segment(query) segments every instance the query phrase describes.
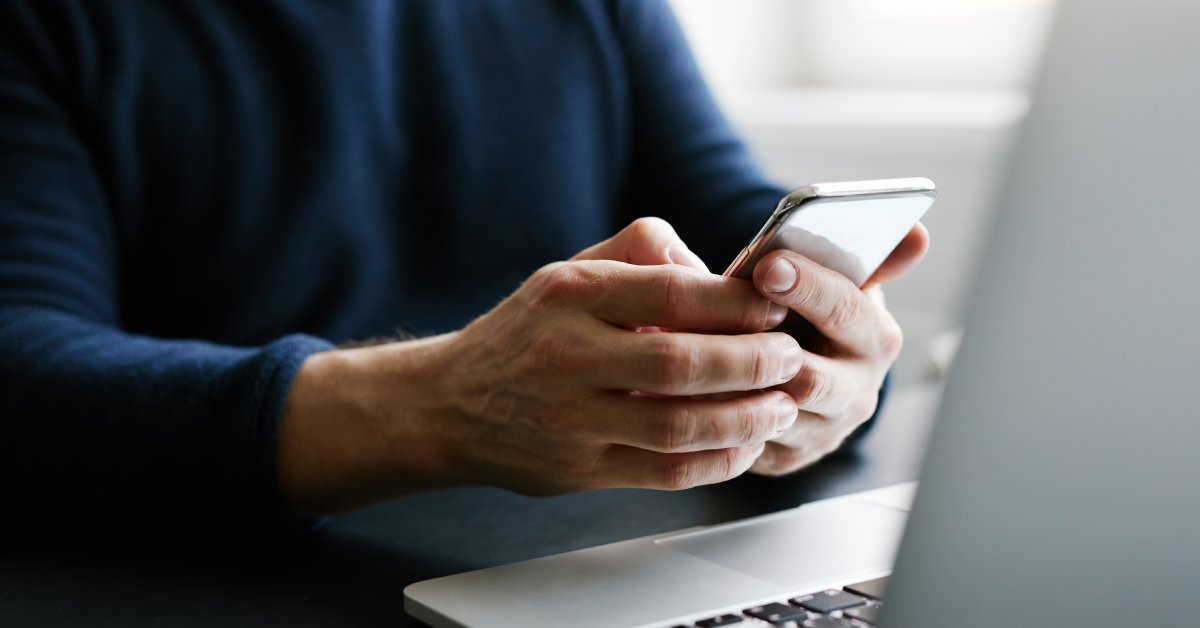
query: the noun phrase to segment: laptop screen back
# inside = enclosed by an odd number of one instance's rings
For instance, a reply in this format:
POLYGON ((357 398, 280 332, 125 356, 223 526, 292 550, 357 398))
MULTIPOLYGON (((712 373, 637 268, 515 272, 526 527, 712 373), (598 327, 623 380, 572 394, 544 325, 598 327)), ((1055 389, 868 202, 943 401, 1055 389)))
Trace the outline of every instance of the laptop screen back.
POLYGON ((928 626, 1117 626, 1192 625, 1200 618, 1196 581, 1200 573, 1200 4, 1192 0, 1067 0, 1061 9, 1029 119, 1015 148, 972 306, 964 345, 951 378, 883 614, 884 628, 928 626))

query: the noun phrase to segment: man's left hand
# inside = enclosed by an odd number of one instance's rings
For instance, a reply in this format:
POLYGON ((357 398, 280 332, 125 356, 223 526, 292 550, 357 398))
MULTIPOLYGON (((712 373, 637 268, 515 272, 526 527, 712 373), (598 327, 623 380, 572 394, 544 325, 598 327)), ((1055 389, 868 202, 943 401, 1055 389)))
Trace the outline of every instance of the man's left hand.
POLYGON ((801 316, 811 325, 812 335, 799 338, 803 353, 803 365, 795 379, 779 387, 796 399, 799 415, 793 426, 770 441, 750 471, 766 475, 780 475, 795 471, 834 451, 860 425, 875 414, 880 386, 900 351, 903 340, 901 329, 885 306, 881 285, 904 275, 920 261, 929 247, 929 233, 919 223, 861 289, 842 275, 792 251, 776 251, 764 257, 755 268, 752 281, 761 294, 801 316))

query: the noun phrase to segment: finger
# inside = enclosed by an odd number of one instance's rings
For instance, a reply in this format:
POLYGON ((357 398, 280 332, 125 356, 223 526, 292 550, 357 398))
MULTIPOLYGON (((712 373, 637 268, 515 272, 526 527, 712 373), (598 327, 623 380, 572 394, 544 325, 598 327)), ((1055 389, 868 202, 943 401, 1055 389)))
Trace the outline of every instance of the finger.
POLYGON ((768 298, 791 309, 813 324, 821 334, 847 351, 860 355, 876 355, 892 349, 892 335, 898 333, 896 323, 891 316, 851 281, 842 275, 792 251, 780 250, 767 255, 756 266, 754 272, 754 285, 768 298))
POLYGON ((685 397, 652 397, 615 393, 594 401, 589 409, 603 419, 592 423, 598 428, 596 435, 613 443, 666 453, 700 451, 758 444, 785 433, 797 418, 797 405, 790 396, 780 391, 764 391, 734 399, 718 400, 698 400, 685 397))
POLYGON ((701 259, 690 250, 667 221, 653 217, 644 217, 636 220, 611 238, 586 249, 572 258, 572 260, 614 260, 636 265, 652 265, 677 264, 708 272, 708 268, 701 259))
POLYGON ((797 414, 796 422, 781 434, 772 438, 771 442, 779 445, 796 449, 811 449, 816 450, 829 445, 836 446, 842 439, 842 428, 827 416, 811 412, 800 410, 797 414))
POLYGON ((802 351, 802 364, 796 377, 777 388, 791 396, 801 411, 825 417, 833 417, 830 424, 838 426, 847 433, 875 414, 878 404, 882 373, 877 380, 863 372, 862 365, 802 351))
POLYGON ((541 289, 541 299, 546 302, 580 306, 597 318, 625 328, 656 326, 679 330, 701 330, 731 333, 762 331, 778 325, 785 318, 787 309, 762 297, 748 282, 671 265, 638 266, 608 261, 583 261, 554 265, 541 289))
POLYGON ((768 442, 762 452, 749 469, 750 473, 774 477, 794 472, 819 460, 822 456, 814 451, 810 451, 803 447, 794 447, 781 444, 777 442, 768 442))
POLYGON ((929 233, 923 224, 917 223, 863 286, 864 289, 893 281, 905 275, 921 261, 927 252, 930 244, 929 233))
POLYGON ((762 454, 749 471, 764 475, 775 476, 793 472, 817 461, 840 448, 842 443, 853 431, 853 426, 840 425, 821 415, 800 411, 794 425, 782 435, 773 439, 767 443, 762 454))
POLYGON ((687 453, 659 453, 633 447, 615 446, 606 455, 603 463, 606 477, 610 478, 608 485, 666 490, 681 490, 697 486, 725 481, 743 474, 762 453, 765 443, 748 446, 687 453))
POLYGON ((588 375, 591 385, 614 390, 632 390, 655 394, 677 396, 756 390, 778 385, 792 380, 799 371, 802 360, 800 347, 792 337, 781 333, 766 333, 742 335, 709 335, 680 332, 649 334, 614 332, 609 340, 600 344, 599 366, 588 375))
POLYGON ((880 307, 886 309, 886 300, 884 292, 881 286, 877 284, 868 284, 863 289, 863 291, 871 301, 875 303, 880 307))
POLYGON ((801 350, 801 361, 799 369, 795 377, 778 387, 790 395, 800 410, 818 414, 832 414, 841 410, 846 394, 843 383, 852 379, 852 374, 843 373, 844 370, 836 360, 810 352, 801 350))

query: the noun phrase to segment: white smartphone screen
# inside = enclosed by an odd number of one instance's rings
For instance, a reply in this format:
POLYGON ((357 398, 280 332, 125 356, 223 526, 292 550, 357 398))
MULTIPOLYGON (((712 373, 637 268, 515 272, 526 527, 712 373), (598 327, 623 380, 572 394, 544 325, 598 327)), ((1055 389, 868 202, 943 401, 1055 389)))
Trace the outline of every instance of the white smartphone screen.
MULTIPOLYGON (((927 189, 884 193, 866 192, 860 194, 844 193, 834 196, 823 196, 810 191, 792 207, 777 211, 729 269, 727 275, 750 279, 754 265, 763 255, 778 249, 793 250, 844 275, 861 287, 935 201, 931 182, 927 189)), ((835 184, 846 188, 852 184, 835 184)), ((818 191, 821 186, 809 186, 818 191)))

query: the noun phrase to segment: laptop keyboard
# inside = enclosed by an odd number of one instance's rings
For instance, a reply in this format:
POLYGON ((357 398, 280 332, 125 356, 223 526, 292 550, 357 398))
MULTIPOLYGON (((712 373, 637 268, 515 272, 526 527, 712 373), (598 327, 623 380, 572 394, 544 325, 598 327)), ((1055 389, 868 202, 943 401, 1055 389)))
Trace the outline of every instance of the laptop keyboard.
POLYGON ((844 586, 841 590, 833 589, 748 608, 739 614, 726 614, 697 621, 693 624, 680 624, 672 628, 717 628, 726 626, 751 627, 767 625, 791 628, 866 628, 876 624, 889 576, 844 586))

